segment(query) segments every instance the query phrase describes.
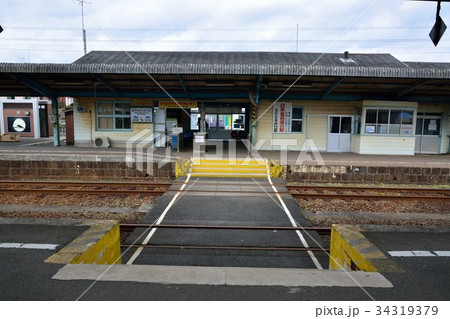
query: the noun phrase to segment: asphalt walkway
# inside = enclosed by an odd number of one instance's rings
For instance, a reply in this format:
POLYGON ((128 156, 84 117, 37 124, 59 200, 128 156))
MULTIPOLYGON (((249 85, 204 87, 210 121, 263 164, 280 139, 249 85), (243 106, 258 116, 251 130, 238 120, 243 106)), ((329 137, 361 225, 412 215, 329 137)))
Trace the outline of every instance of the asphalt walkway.
MULTIPOLYGON (((304 268, 311 269, 328 268, 328 255, 322 252, 290 251, 286 248, 319 247, 324 245, 321 239, 316 232, 272 230, 189 229, 166 228, 153 231, 140 229, 135 231, 125 244, 141 243, 145 240, 149 245, 194 246, 199 248, 193 249, 159 248, 145 248, 137 254, 134 249, 125 254, 122 262, 130 264, 195 266, 304 268), (283 250, 256 250, 257 247, 270 248, 268 247, 280 248, 283 250)), ((142 223, 149 224, 182 225, 265 226, 309 226, 309 221, 302 215, 299 205, 288 192, 281 180, 274 181, 275 191, 266 179, 254 179, 192 178, 185 184, 185 178, 178 178, 167 193, 161 197, 142 223)))

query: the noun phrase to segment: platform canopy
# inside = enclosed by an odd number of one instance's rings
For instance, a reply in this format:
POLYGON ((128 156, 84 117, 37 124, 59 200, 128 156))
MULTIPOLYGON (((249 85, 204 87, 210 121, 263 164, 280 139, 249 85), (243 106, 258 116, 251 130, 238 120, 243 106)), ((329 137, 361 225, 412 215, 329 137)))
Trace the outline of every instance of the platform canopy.
POLYGON ((72 63, 62 64, 38 63, 0 63, 0 96, 39 96, 58 97, 62 96, 79 97, 116 97, 169 98, 168 94, 177 99, 247 99, 251 96, 260 99, 276 99, 285 91, 284 100, 361 100, 368 99, 437 102, 450 102, 450 63, 401 62, 389 54, 317 53, 273 52, 138 52, 93 51, 72 63))

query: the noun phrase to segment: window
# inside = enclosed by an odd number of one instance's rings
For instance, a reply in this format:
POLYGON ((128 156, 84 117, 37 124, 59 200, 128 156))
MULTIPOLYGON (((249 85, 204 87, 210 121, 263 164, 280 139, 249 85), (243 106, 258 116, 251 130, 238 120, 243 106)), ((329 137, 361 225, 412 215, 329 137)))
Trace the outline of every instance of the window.
POLYGON ((235 130, 245 130, 245 114, 232 114, 232 129, 235 130))
POLYGON ((378 134, 401 135, 412 135, 413 131, 413 122, 414 112, 413 110, 393 109, 366 109, 365 125, 364 134, 378 134))
POLYGON ((200 117, 200 114, 196 113, 191 113, 190 119, 191 117, 190 126, 191 130, 199 130, 198 122, 200 117))
POLYGON ((99 102, 97 108, 97 130, 127 130, 131 129, 131 111, 130 113, 131 104, 122 102, 99 102))
POLYGON ((224 114, 219 114, 219 130, 231 130, 232 128, 232 115, 224 114))
POLYGON ((303 108, 299 107, 293 107, 292 110, 292 120, 291 131, 294 132, 302 132, 303 108))
POLYGON ((206 124, 207 130, 216 130, 217 124, 217 114, 206 114, 205 117, 206 124))

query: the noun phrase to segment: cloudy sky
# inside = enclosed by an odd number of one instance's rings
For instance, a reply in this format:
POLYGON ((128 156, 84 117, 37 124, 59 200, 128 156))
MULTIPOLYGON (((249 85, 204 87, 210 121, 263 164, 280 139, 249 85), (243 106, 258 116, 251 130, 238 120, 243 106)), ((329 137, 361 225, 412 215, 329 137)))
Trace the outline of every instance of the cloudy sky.
MULTIPOLYGON (((217 51, 256 51, 321 52, 390 53, 402 61, 425 61, 450 62, 450 27, 436 48, 428 35, 435 21, 436 3, 403 0, 199 0, 90 0, 84 6, 88 51, 98 50, 217 51)), ((83 55, 81 8, 77 0, 1 0, 0 23, 4 30, 0 35, 0 62, 42 62, 61 63, 72 62, 83 55)), ((444 2, 441 9, 441 17, 450 26, 450 3, 444 2)))

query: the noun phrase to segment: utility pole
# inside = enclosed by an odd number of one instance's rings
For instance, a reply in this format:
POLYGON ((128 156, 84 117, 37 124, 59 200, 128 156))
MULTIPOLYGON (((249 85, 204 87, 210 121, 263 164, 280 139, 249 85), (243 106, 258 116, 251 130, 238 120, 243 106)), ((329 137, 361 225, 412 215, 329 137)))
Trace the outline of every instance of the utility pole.
POLYGON ((84 25, 84 2, 89 3, 84 0, 77 0, 80 4, 81 5, 82 21, 82 31, 83 39, 84 51, 84 55, 88 54, 87 53, 86 38, 86 31, 84 25))

